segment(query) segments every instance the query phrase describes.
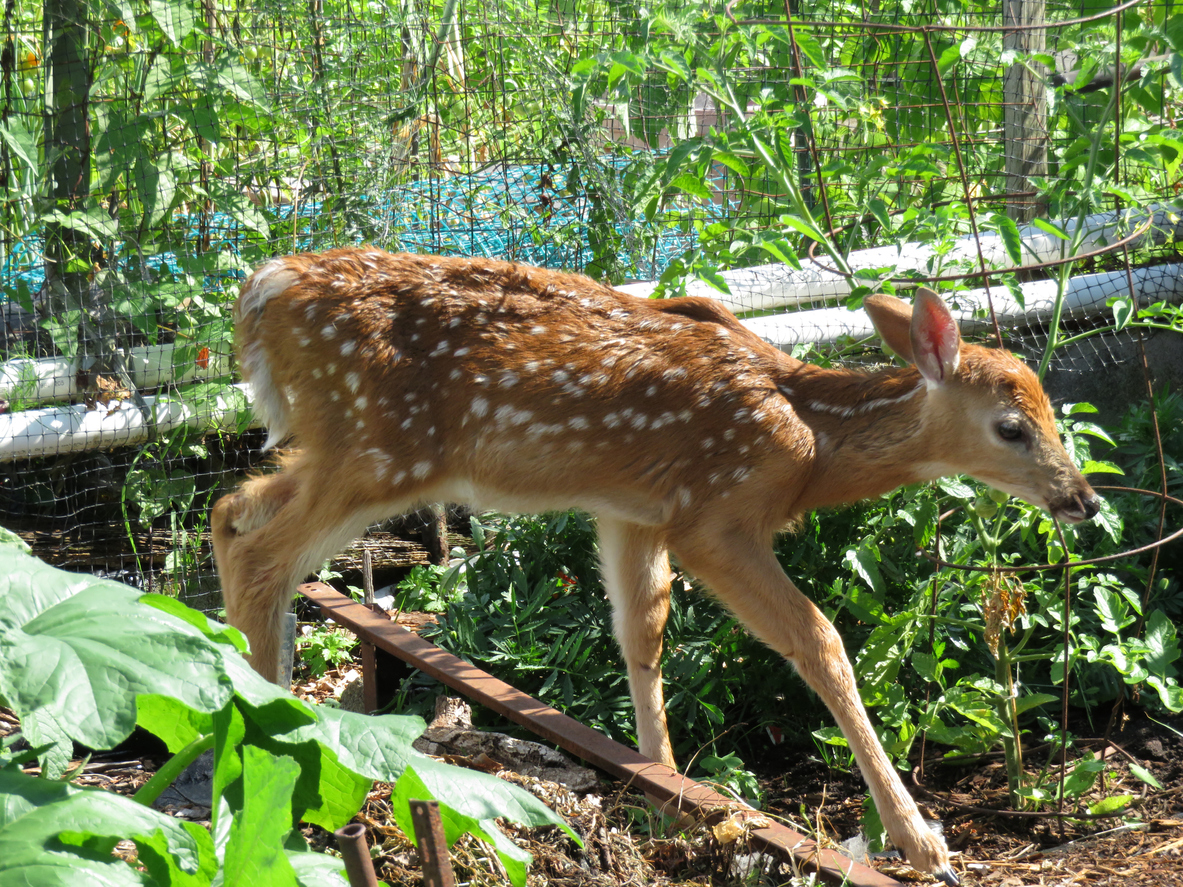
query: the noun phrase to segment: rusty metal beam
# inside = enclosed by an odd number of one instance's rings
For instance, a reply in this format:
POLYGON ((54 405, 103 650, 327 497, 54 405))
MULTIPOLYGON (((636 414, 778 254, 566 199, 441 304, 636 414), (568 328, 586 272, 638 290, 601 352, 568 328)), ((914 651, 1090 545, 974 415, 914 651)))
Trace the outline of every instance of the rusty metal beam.
MULTIPOLYGON (((354 631, 359 638, 416 667, 469 698, 493 710, 639 790, 668 808, 707 818, 721 809, 734 810, 735 802, 661 764, 654 762, 465 662, 320 582, 301 585, 298 592, 318 606, 326 617, 354 631)), ((836 852, 819 848, 816 842, 777 822, 750 832, 752 847, 791 860, 816 873, 824 882, 855 887, 902 887, 901 883, 867 866, 862 866, 836 852)))

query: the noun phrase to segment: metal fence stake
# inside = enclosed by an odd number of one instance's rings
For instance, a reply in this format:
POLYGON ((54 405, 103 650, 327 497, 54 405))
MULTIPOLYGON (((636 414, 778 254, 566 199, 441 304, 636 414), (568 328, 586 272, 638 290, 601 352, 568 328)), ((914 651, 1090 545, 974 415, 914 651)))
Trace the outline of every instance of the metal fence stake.
POLYGON ((334 832, 345 865, 347 877, 351 887, 379 887, 369 850, 365 826, 359 823, 350 823, 334 832))
POLYGON ((439 805, 437 801, 413 800, 409 802, 420 859, 424 887, 455 887, 455 881, 450 862, 447 844, 439 812, 439 805))

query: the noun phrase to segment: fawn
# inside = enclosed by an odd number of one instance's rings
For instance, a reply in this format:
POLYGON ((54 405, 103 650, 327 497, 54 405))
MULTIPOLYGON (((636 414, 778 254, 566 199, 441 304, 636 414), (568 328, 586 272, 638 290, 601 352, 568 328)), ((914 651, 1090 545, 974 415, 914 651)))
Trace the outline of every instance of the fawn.
POLYGON ((1059 442, 1050 405, 1035 375, 1010 353, 962 343, 955 321, 937 294, 921 288, 913 306, 883 294, 866 298, 865 307, 886 345, 910 364, 871 372, 821 368, 796 360, 747 331, 728 311, 707 298, 648 300, 628 296, 585 277, 490 260, 402 255, 352 248, 271 260, 244 283, 235 311, 240 367, 253 386, 255 410, 270 430, 265 449, 292 438, 277 473, 254 477, 216 503, 211 524, 228 619, 249 637, 252 667, 275 680, 280 622, 300 580, 370 523, 430 502, 456 502, 510 513, 580 508, 596 517, 605 584, 630 681, 640 751, 673 768, 659 663, 669 603, 670 555, 709 588, 756 636, 785 656, 828 707, 852 748, 888 833, 914 866, 956 884, 944 841, 928 829, 880 745, 862 705, 841 639, 829 621, 787 578, 773 553, 774 535, 808 510, 876 496, 905 484, 963 472, 1076 523, 1097 514, 1098 498, 1059 442))

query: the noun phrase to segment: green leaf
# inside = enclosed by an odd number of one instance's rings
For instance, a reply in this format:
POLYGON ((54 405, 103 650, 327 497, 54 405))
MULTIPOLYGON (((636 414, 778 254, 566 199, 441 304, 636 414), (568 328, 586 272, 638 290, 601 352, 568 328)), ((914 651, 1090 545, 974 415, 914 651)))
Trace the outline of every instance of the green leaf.
POLYGON ((861 824, 863 832, 867 839, 867 850, 871 853, 878 853, 883 850, 888 836, 872 797, 868 794, 864 800, 861 824))
POLYGON ((1129 806, 1133 799, 1133 795, 1117 795, 1108 797, 1088 807, 1088 812, 1093 815, 1111 815, 1123 810, 1129 806))
POLYGON ((210 191, 218 210, 225 212, 248 229, 255 231, 265 238, 270 237, 270 228, 267 219, 245 195, 221 182, 211 182, 210 191))
POLYGON ((1081 467, 1082 474, 1093 474, 1106 473, 1111 474, 1124 475, 1124 470, 1113 462, 1094 460, 1085 460, 1081 467))
POLYGON ((955 478, 943 478, 937 481, 937 486, 947 494, 955 498, 965 500, 972 500, 976 498, 976 493, 970 486, 962 481, 955 478))
POLYGON ((669 188, 679 190, 695 198, 708 202, 713 198, 710 190, 699 176, 688 173, 684 173, 670 182, 669 188))
POLYGON ((726 294, 730 294, 730 289, 726 279, 716 268, 703 266, 695 269, 695 275, 698 279, 702 280, 720 292, 726 294))
POLYGON ((937 64, 939 75, 942 77, 955 65, 962 59, 960 44, 952 44, 942 51, 937 64))
POLYGON ((1069 235, 1061 228, 1044 219, 1037 218, 1032 220, 1032 224, 1042 230, 1062 240, 1066 241, 1070 239, 1069 235))
POLYGON ((344 865, 341 859, 327 854, 288 849, 288 860, 295 872, 300 887, 350 887, 348 879, 345 874, 344 865))
POLYGON ((161 30, 175 46, 197 27, 198 11, 192 0, 148 0, 149 11, 161 30))
POLYGON ((1045 693, 1032 693, 1019 697, 1015 702, 1016 713, 1020 715, 1031 709, 1045 705, 1053 704, 1060 701, 1060 697, 1045 693))
POLYGON ((712 154, 712 161, 717 162, 728 168, 743 178, 749 178, 751 174, 748 166, 741 158, 730 152, 717 149, 712 154))
POLYGON ((824 243, 826 239, 824 235, 813 220, 794 215, 784 214, 779 217, 779 221, 783 224, 788 226, 810 238, 820 243, 824 243))
POLYGON ((1065 780, 1063 789, 1065 797, 1079 797, 1089 790, 1095 782, 1098 775, 1104 768, 1104 761, 1094 758, 1091 755, 1077 762, 1065 780))
POLYGON ((1097 604, 1097 612, 1100 618, 1102 626, 1110 634, 1119 635, 1121 630, 1136 621, 1136 616, 1130 613, 1127 603, 1123 597, 1107 589, 1097 588, 1093 590, 1097 604))
POLYGON ((11 547, 0 547, 0 693, 21 718, 25 734, 33 745, 54 744, 46 762, 50 773, 59 774, 72 752, 71 741, 95 748, 112 748, 127 737, 136 723, 136 695, 140 693, 169 696, 200 712, 222 709, 232 694, 221 653, 190 626, 157 609, 139 604, 140 592, 120 584, 55 569, 11 547))
MULTIPOLYGON (((514 887, 525 887, 527 870, 532 856, 507 838, 494 824, 493 820, 497 813, 490 809, 491 815, 482 819, 469 815, 454 808, 447 802, 440 800, 440 813, 446 841, 449 847, 465 833, 470 833, 491 843, 505 868, 514 887)), ((408 803, 412 800, 438 800, 430 781, 421 779, 416 769, 408 769, 397 782, 391 794, 392 811, 396 821, 405 834, 412 837, 415 833, 408 803)), ((437 763, 426 758, 432 765, 437 763)))
POLYGON ((0 526, 0 545, 12 546, 23 552, 28 553, 32 550, 29 544, 18 534, 0 526))
POLYGON ((797 46, 812 65, 820 69, 824 69, 828 67, 826 54, 821 45, 812 35, 802 30, 797 30, 794 34, 794 40, 797 46))
POLYGON ((1136 307, 1132 299, 1128 298, 1119 298, 1113 302, 1112 308, 1114 319, 1115 332, 1120 331, 1126 328, 1136 314, 1136 307))
POLYGON ((228 831, 223 860, 224 882, 228 884, 248 884, 254 887, 297 887, 296 874, 284 849, 284 839, 294 826, 289 814, 293 791, 300 769, 296 762, 289 757, 275 755, 252 745, 242 747, 242 808, 236 812, 228 831))
POLYGON ((844 559, 853 573, 861 578, 876 592, 882 594, 884 590, 884 585, 879 568, 879 558, 878 547, 871 545, 861 545, 857 548, 852 548, 845 551, 844 559))
POLYGON ((34 171, 38 170, 38 152, 36 139, 19 117, 15 116, 0 122, 0 137, 8 146, 12 153, 22 161, 28 169, 34 171))
POLYGON ((1151 653, 1146 659, 1146 666, 1151 673, 1164 677, 1174 676, 1176 670, 1173 663, 1180 657, 1180 648, 1175 624, 1160 610, 1156 609, 1149 614, 1146 622, 1144 640, 1151 653))
POLYGON ((81 884, 118 887, 151 883, 190 887, 209 884, 217 867, 213 843, 205 829, 193 823, 184 823, 109 791, 83 789, 66 783, 34 778, 12 770, 0 770, 0 883, 36 887, 77 887, 81 884), (110 855, 117 841, 129 838, 136 841, 139 859, 153 878, 150 882, 128 864, 110 855))
POLYGON ((880 198, 871 198, 867 205, 868 209, 879 223, 885 234, 890 233, 892 229, 892 225, 888 207, 885 201, 880 198))
POLYGON ((1023 251, 1021 237, 1018 227, 1014 220, 1002 214, 994 214, 993 220, 998 229, 999 233, 1012 265, 1017 266, 1022 265, 1023 251))
POLYGON ((1130 762, 1128 765, 1131 774, 1141 781, 1154 788, 1161 791, 1163 787, 1159 780, 1149 771, 1145 768, 1135 763, 1130 762))

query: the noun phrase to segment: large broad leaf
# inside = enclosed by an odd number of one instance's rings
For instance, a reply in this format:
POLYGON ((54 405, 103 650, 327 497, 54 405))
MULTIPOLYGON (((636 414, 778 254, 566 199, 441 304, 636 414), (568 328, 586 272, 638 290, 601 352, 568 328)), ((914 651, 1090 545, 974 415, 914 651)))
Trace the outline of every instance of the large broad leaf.
POLYGON ((168 696, 199 713, 219 710, 230 700, 232 689, 225 667, 226 656, 191 625, 137 601, 142 593, 121 584, 57 570, 7 545, 0 548, 0 697, 20 716, 24 734, 32 745, 52 745, 43 762, 51 774, 60 774, 70 757, 73 741, 94 748, 111 748, 128 737, 136 722, 136 694, 168 696))
POLYGON ((575 835, 551 809, 527 792, 488 774, 441 764, 412 748, 412 743, 422 732, 425 725, 419 717, 390 715, 374 717, 321 706, 308 706, 256 674, 240 658, 226 662, 241 698, 246 741, 297 760, 302 771, 294 793, 294 806, 299 817, 333 831, 350 820, 373 780, 396 782, 412 765, 437 800, 476 822, 503 816, 526 825, 555 825, 575 835))
POLYGON ((32 887, 77 887, 81 884, 100 887, 165 883, 180 887, 208 886, 217 865, 210 833, 197 824, 182 822, 110 792, 84 789, 64 783, 33 778, 13 770, 0 770, 0 883, 32 887), (118 840, 131 837, 136 843, 139 861, 153 880, 110 854, 118 840))
MULTIPOLYGON (((446 839, 449 846, 465 833, 471 833, 492 844, 515 887, 525 887, 528 867, 532 857, 506 837, 496 826, 491 816, 483 819, 467 815, 441 801, 440 813, 446 839)), ((430 780, 420 779, 417 769, 408 769, 399 780, 391 797, 392 812, 401 829, 408 835, 415 835, 409 806, 410 800, 429 800, 436 797, 435 790, 429 784, 430 780)), ((452 769, 429 759, 428 763, 438 768, 452 769)))
POLYGON ((287 757, 276 757, 257 747, 246 745, 241 747, 243 805, 234 817, 227 832, 228 840, 223 856, 223 875, 225 884, 248 884, 254 887, 296 887, 297 877, 284 846, 284 839, 291 830, 291 822, 282 814, 290 809, 292 793, 300 771, 296 762, 287 757))

